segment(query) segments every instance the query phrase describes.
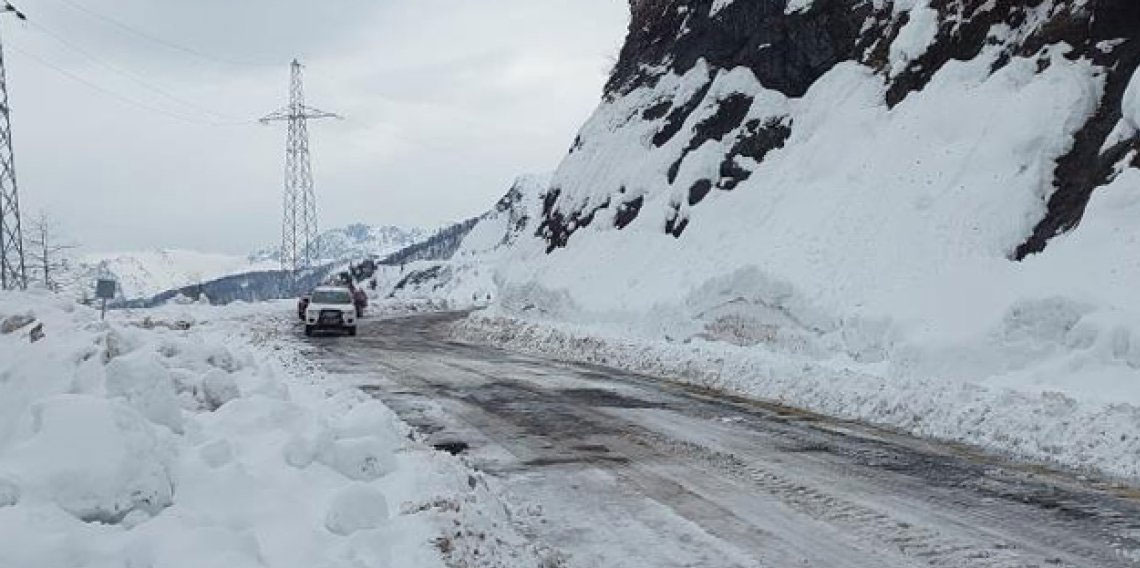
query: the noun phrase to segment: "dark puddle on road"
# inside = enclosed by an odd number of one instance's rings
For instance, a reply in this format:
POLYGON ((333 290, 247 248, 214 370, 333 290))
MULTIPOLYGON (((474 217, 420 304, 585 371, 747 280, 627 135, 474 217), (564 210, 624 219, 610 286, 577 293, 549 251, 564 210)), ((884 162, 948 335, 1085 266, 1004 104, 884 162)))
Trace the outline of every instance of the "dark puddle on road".
POLYGON ((458 455, 467 451, 470 447, 468 443, 461 441, 449 441, 432 444, 434 449, 446 452, 452 455, 458 455))
POLYGON ((570 401, 588 404, 595 406, 623 408, 663 408, 663 404, 627 397, 612 391, 600 389, 564 389, 556 392, 570 401))

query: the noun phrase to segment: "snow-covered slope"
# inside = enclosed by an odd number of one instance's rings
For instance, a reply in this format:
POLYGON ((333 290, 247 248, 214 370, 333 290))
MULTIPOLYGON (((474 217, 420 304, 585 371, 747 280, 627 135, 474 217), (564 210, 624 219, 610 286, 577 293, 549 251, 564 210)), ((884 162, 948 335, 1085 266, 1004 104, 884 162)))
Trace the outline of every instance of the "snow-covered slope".
MULTIPOLYGON (((356 223, 345 227, 328 230, 320 234, 321 257, 329 261, 358 260, 372 256, 383 256, 391 253, 423 240, 430 236, 430 232, 424 229, 389 226, 372 226, 361 223, 356 223)), ((250 261, 280 262, 279 250, 275 247, 268 247, 249 254, 250 261)))
POLYGON ((464 307, 483 304, 495 298, 497 286, 493 280, 494 269, 521 237, 529 236, 526 232, 539 213, 539 196, 549 184, 549 177, 531 175, 518 178, 507 193, 486 213, 476 218, 454 226, 454 231, 442 231, 436 236, 446 242, 425 248, 441 250, 443 256, 417 254, 420 248, 433 243, 428 242, 405 249, 391 259, 399 261, 389 266, 381 266, 377 273, 378 297, 405 300, 421 298, 441 301, 452 307, 464 307), (448 238, 449 232, 455 232, 462 240, 455 244, 448 238), (414 260, 404 263, 404 256, 414 260), (420 260, 425 255, 433 258, 420 260))
POLYGON ((1081 368, 1110 382, 1136 380, 1128 337, 1140 332, 1139 301, 1125 291, 1140 275, 1126 239, 1140 230, 1124 213, 1140 195, 1135 119, 1124 92, 1140 59, 1140 7, 1127 1, 1022 3, 961 0, 819 1, 772 11, 771 3, 721 2, 635 1, 630 34, 601 106, 585 127, 546 191, 537 239, 523 240, 502 275, 515 297, 504 306, 538 306, 550 312, 647 321, 640 314, 655 314, 657 332, 691 336, 732 319, 762 329, 773 349, 809 345, 809 351, 863 363, 890 362, 892 373, 935 373, 974 379, 1023 374, 1027 380, 1075 386, 1081 368), (1051 373, 1042 369, 1044 351, 1057 357, 1051 373))
MULTIPOLYGON (((680 346, 732 346, 749 364, 692 365, 679 360, 643 368, 674 370, 684 378, 929 434, 993 445, 1029 456, 1138 476, 1140 460, 1119 458, 1140 425, 1128 426, 1124 439, 1092 424, 1132 424, 1140 403, 1140 268, 1134 245, 1140 238, 1140 41, 1140 5, 1130 0, 895 0, 733 1, 633 0, 629 35, 600 105, 537 200, 541 207, 508 251, 487 255, 498 297, 490 315, 551 324, 568 337, 564 353, 590 359, 588 335, 629 338, 680 346), (1002 416, 1002 401, 1019 400, 1015 416, 1002 416), (866 389, 836 383, 845 377, 861 377, 866 389)), ((688 347, 679 348, 640 353, 648 357, 681 357, 688 347)))
POLYGON ((92 295, 91 289, 95 279, 101 277, 110 277, 118 281, 122 298, 129 299, 147 298, 166 290, 177 288, 237 273, 274 269, 278 267, 276 263, 265 261, 253 261, 241 256, 207 253, 185 250, 155 250, 139 252, 99 254, 91 254, 81 259, 67 275, 60 279, 67 281, 75 293, 92 295))

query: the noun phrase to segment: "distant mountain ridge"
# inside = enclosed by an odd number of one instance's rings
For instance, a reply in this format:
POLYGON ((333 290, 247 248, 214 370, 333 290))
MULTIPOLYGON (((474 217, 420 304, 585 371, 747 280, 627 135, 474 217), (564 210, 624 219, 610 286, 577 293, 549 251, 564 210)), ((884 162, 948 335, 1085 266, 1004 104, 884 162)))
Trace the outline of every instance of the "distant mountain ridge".
MULTIPOLYGON (((327 230, 320 234, 319 238, 322 261, 354 260, 372 256, 385 256, 431 236, 431 232, 422 228, 414 227, 409 228, 390 225, 373 226, 363 223, 354 223, 344 227, 327 230)), ((247 259, 252 263, 280 262, 280 249, 276 247, 265 247, 250 254, 247 259)))
POLYGON ((157 250, 117 253, 89 254, 71 263, 65 274, 58 277, 66 289, 73 291, 78 297, 91 296, 96 278, 109 278, 118 281, 119 296, 128 299, 148 297, 168 289, 180 287, 237 273, 273 269, 277 264, 263 261, 254 261, 239 255, 218 254, 176 249, 155 249, 157 250))

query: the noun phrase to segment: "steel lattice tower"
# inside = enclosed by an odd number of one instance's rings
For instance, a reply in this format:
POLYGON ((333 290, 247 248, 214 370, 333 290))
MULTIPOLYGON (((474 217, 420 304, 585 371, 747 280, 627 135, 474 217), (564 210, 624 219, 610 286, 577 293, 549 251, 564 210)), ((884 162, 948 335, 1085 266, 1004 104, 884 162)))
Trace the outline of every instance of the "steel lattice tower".
POLYGON ((290 273, 295 280, 298 271, 311 267, 319 257, 318 228, 314 187, 310 161, 307 123, 309 119, 342 118, 336 114, 305 106, 302 77, 302 65, 295 59, 291 65, 290 100, 288 105, 261 119, 264 124, 274 121, 288 121, 284 193, 281 262, 282 270, 290 273))
MULTIPOLYGON (((22 230, 11 133, 10 110, 2 48, 0 48, 0 289, 26 288, 27 282, 22 230)), ((10 4, 6 4, 0 9, 0 13, 14 13, 20 20, 25 19, 24 15, 10 4)))

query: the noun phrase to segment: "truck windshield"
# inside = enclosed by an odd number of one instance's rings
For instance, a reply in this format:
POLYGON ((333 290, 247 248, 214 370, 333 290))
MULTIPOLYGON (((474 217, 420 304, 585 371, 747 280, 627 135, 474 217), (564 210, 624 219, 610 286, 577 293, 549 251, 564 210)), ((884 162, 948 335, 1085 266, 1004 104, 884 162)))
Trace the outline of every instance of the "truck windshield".
POLYGON ((350 293, 346 290, 317 290, 312 295, 311 302, 315 304, 352 304, 352 299, 350 293))

